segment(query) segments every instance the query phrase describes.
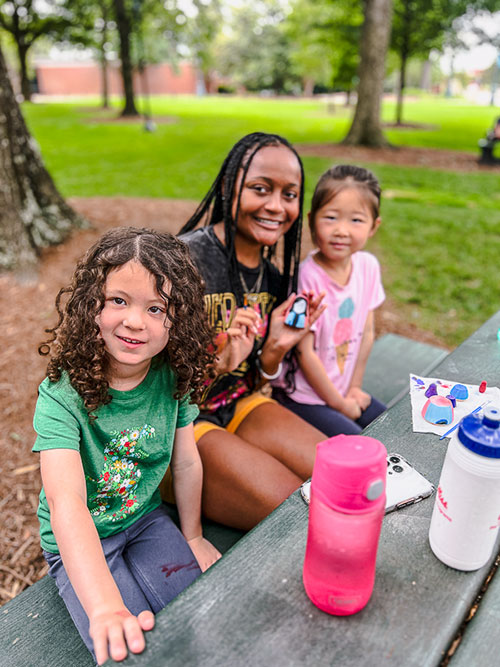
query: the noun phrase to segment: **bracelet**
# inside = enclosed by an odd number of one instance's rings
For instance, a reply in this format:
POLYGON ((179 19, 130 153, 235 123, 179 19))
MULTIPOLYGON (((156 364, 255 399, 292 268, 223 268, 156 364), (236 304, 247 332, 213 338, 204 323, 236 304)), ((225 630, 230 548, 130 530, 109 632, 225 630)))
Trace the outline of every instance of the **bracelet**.
POLYGON ((283 365, 280 361, 278 367, 274 374, 269 374, 264 371, 261 364, 260 357, 262 353, 262 348, 257 353, 257 357, 256 362, 260 373, 263 378, 270 381, 278 378, 281 374, 283 365))

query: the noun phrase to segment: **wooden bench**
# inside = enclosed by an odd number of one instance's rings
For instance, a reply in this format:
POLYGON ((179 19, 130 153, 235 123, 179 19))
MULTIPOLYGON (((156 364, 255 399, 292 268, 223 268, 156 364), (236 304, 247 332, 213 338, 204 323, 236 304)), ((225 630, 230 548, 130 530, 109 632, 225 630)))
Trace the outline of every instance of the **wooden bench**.
POLYGON ((364 389, 390 408, 409 391, 409 373, 415 373, 424 377, 447 356, 448 351, 431 345, 393 334, 385 334, 376 340, 368 361, 364 377, 364 389))
POLYGON ((452 667, 472 667, 476 665, 483 667, 496 667, 499 663, 498 651, 499 647, 500 595, 500 576, 496 573, 482 596, 475 614, 463 628, 461 640, 453 655, 452 662, 452 667))
MULTIPOLYGON (((78 634, 57 591, 54 581, 47 575, 0 609, 0 667, 91 667, 94 663, 78 634)), ((376 341, 365 374, 365 389, 387 404, 392 405, 408 391, 408 376, 411 371, 423 376, 445 357, 447 352, 439 348, 388 333, 376 341)), ((222 553, 226 553, 243 536, 243 532, 205 521, 204 526, 205 536, 214 543, 222 553)), ((176 516, 173 508, 172 516, 176 516)))
POLYGON ((500 140, 499 138, 487 135, 487 137, 479 140, 478 144, 481 154, 479 160, 479 164, 490 165, 500 165, 500 158, 496 157, 494 153, 495 146, 500 140))

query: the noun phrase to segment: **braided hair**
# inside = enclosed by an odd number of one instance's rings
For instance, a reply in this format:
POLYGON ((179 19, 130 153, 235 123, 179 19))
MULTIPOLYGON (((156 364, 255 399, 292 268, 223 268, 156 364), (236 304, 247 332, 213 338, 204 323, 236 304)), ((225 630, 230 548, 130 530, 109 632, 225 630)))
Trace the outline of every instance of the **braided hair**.
MULTIPOLYGON (((224 223, 225 245, 229 261, 228 269, 230 282, 234 289, 238 305, 243 305, 244 289, 240 278, 235 248, 235 239, 242 192, 247 172, 256 153, 263 148, 269 146, 283 146, 289 149, 297 158, 301 174, 301 181, 299 199, 299 215, 284 236, 282 266, 282 275, 279 293, 279 302, 284 301, 292 291, 296 292, 297 288, 302 226, 302 213, 304 193, 304 172, 300 157, 288 141, 280 135, 256 132, 245 136, 236 143, 226 157, 218 174, 211 187, 192 216, 181 229, 179 235, 194 230, 201 221, 206 225, 212 225, 220 222, 224 223), (237 185, 240 169, 243 173, 238 190, 237 185), (233 219, 232 210, 234 201, 236 201, 236 211, 233 219)), ((276 244, 261 252, 270 261, 276 252, 276 244)))

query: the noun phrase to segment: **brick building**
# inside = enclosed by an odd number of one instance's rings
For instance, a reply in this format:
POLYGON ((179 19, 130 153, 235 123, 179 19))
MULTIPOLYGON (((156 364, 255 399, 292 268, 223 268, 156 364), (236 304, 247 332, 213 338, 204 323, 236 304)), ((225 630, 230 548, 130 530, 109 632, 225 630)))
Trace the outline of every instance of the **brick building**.
MULTIPOLYGON (((78 62, 66 63, 50 61, 38 61, 35 65, 38 92, 43 95, 99 95, 102 91, 102 71, 98 64, 93 62, 78 62)), ((145 92, 144 85, 150 94, 196 94, 198 78, 196 69, 189 63, 185 62, 179 64, 176 69, 165 63, 148 65, 143 76, 134 71, 134 91, 139 94, 145 92)), ((121 76, 119 63, 109 63, 107 71, 109 93, 113 95, 119 95, 123 92, 121 76)))

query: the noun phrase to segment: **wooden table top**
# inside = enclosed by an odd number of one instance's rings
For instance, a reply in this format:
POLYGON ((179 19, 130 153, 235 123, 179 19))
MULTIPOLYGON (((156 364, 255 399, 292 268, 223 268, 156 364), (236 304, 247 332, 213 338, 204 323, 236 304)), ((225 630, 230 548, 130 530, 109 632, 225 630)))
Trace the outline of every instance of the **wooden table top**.
MULTIPOLYGON (((425 667, 439 665, 473 603, 490 569, 491 563, 476 572, 460 572, 443 565, 431 552, 428 541, 428 531, 435 496, 384 517, 379 546, 375 586, 371 600, 360 613, 349 617, 335 617, 322 612, 311 603, 303 588, 302 569, 307 532, 308 509, 297 491, 265 520, 243 538, 219 561, 157 616, 156 629, 147 636, 148 645, 145 653, 127 658, 127 665, 209 666, 288 665, 322 665, 363 666, 384 665, 425 667)), ((410 399, 408 394, 367 429, 365 433, 382 441, 389 451, 399 452, 437 486, 448 442, 433 434, 412 432, 410 399)), ((500 343, 497 339, 500 311, 434 369, 433 376, 477 385, 483 380, 497 387, 500 380, 500 343)))

